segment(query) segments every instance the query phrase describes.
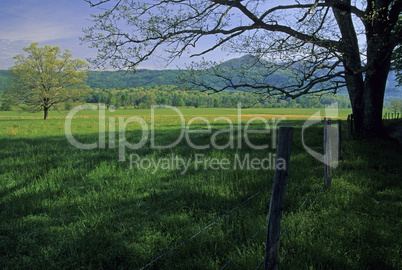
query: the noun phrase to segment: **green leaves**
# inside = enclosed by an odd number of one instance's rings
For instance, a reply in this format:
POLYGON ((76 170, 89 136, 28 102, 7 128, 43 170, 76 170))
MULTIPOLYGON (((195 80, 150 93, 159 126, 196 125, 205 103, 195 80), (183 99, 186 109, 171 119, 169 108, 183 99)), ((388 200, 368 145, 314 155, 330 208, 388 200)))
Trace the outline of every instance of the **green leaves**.
POLYGON ((28 106, 28 109, 34 111, 45 110, 45 112, 54 105, 79 98, 86 93, 90 88, 84 84, 87 78, 85 70, 89 67, 85 61, 78 59, 72 59, 72 55, 70 51, 66 49, 63 54, 60 48, 47 45, 43 47, 39 47, 37 42, 22 49, 27 55, 20 54, 14 57, 15 61, 15 65, 10 68, 11 76, 11 86, 6 89, 6 92, 12 99, 28 106))

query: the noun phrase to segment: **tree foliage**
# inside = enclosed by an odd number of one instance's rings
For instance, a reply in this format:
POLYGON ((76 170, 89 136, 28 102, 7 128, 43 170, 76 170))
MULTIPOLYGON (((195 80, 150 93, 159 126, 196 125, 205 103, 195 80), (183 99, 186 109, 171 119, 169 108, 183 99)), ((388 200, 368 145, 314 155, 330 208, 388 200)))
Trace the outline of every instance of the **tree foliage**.
POLYGON ((389 106, 391 110, 395 113, 399 112, 400 110, 402 113, 402 99, 398 100, 399 99, 394 99, 389 102, 389 106))
POLYGON ((47 45, 43 47, 38 47, 38 43, 33 43, 28 47, 22 48, 27 55, 22 54, 15 56, 15 65, 10 68, 10 78, 11 82, 9 87, 5 90, 5 96, 24 105, 28 109, 34 111, 44 110, 44 120, 48 115, 48 110, 54 105, 68 101, 77 99, 85 94, 90 88, 84 83, 87 78, 85 71, 88 65, 85 61, 77 59, 73 59, 69 49, 62 53, 59 47, 52 47, 47 45))
POLYGON ((12 108, 12 102, 11 100, 7 98, 8 99, 4 99, 1 101, 0 110, 1 111, 10 111, 12 108))
MULTIPOLYGON (((395 49, 393 53, 392 60, 392 69, 396 71, 396 79, 398 82, 399 86, 402 86, 402 47, 400 43, 395 49)), ((395 29, 394 33, 400 33, 402 28, 402 16, 399 16, 399 19, 397 25, 396 24, 395 29)))
POLYGON ((346 96, 338 95, 334 95, 330 94, 317 96, 312 95, 299 97, 294 100, 288 99, 283 100, 278 98, 261 99, 260 95, 244 91, 224 91, 211 95, 207 93, 194 90, 189 90, 183 87, 172 85, 160 85, 158 86, 138 87, 123 89, 102 89, 96 88, 91 90, 85 97, 86 103, 105 103, 107 106, 121 104, 124 108, 149 109, 153 105, 161 105, 186 106, 200 108, 236 108, 239 103, 245 108, 253 107, 266 108, 279 108, 283 107, 290 108, 322 108, 336 102, 339 104, 339 108, 350 108, 350 103, 346 96))
POLYGON ((377 132, 382 129, 382 112, 386 81, 390 67, 392 51, 402 42, 402 30, 395 27, 402 9, 402 0, 298 0, 277 4, 253 0, 179 0, 157 0, 147 3, 128 0, 111 1, 107 0, 97 1, 87 0, 92 6, 103 5, 110 5, 103 13, 93 16, 94 24, 85 31, 84 41, 92 42, 92 46, 98 48, 98 56, 93 62, 98 65, 132 69, 152 55, 164 51, 168 63, 191 50, 193 56, 201 56, 222 47, 229 52, 250 55, 249 63, 241 66, 225 65, 216 61, 201 61, 190 66, 186 79, 200 89, 218 92, 227 89, 238 89, 252 91, 261 95, 294 98, 310 93, 335 92, 343 86, 347 86, 355 119, 356 134, 365 135, 377 132), (268 79, 285 71, 292 71, 291 75, 286 82, 274 83, 268 79), (207 37, 209 47, 194 52, 194 50, 207 37), (211 75, 215 77, 214 81, 205 81, 211 75), (211 38, 215 38, 215 42, 210 42, 211 38))

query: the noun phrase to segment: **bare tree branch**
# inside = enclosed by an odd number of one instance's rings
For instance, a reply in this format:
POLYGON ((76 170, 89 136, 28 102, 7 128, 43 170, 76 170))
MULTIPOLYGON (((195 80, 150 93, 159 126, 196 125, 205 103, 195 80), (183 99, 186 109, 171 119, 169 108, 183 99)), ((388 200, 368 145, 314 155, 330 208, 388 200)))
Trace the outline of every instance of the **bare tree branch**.
MULTIPOLYGON (((273 95, 293 98, 309 93, 322 93, 330 91, 337 91, 341 87, 347 87, 357 125, 356 130, 374 131, 382 126, 381 113, 385 90, 386 81, 390 67, 392 51, 402 43, 400 29, 394 30, 402 9, 402 0, 364 0, 359 6, 350 0, 305 0, 287 4, 268 4, 263 1, 245 0, 156 0, 146 4, 142 1, 121 0, 115 2, 102 14, 93 16, 94 25, 86 29, 82 41, 91 43, 93 47, 98 48, 98 57, 92 62, 98 65, 111 65, 115 68, 135 69, 137 65, 156 54, 165 55, 168 63, 188 52, 194 57, 205 55, 220 48, 224 48, 230 53, 248 54, 253 61, 244 65, 230 67, 217 63, 210 65, 201 64, 190 67, 184 76, 196 87, 209 91, 221 91, 231 89, 239 89, 259 92, 263 95, 273 95), (199 49, 198 44, 206 37, 209 41, 206 48, 199 49), (286 74, 287 80, 275 81, 279 74, 286 74)), ((95 8, 112 1, 106 0, 84 0, 95 8)))

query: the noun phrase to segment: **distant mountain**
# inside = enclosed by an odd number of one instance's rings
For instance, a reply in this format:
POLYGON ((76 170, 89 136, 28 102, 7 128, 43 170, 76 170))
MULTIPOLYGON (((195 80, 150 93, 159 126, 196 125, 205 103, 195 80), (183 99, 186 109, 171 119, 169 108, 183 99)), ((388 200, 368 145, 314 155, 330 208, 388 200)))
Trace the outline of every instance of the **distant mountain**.
POLYGON ((88 77, 87 84, 92 88, 97 88, 106 89, 113 88, 118 89, 136 87, 141 87, 161 85, 174 85, 178 84, 177 77, 180 71, 178 70, 154 70, 140 69, 135 72, 131 71, 91 71, 87 72, 88 77))
POLYGON ((270 63, 262 59, 257 58, 251 55, 244 55, 243 57, 231 59, 220 64, 219 66, 220 70, 227 73, 228 77, 230 77, 239 71, 244 72, 243 79, 237 76, 234 76, 231 78, 232 82, 236 83, 240 81, 251 83, 255 81, 264 84, 262 85, 268 84, 275 85, 279 87, 295 83, 291 79, 293 76, 291 70, 283 70, 279 69, 272 73, 272 69, 271 71, 266 68, 270 66, 270 63), (269 75, 265 73, 269 73, 269 75))
MULTIPOLYGON (((131 71, 88 71, 87 73, 88 77, 87 84, 92 88, 110 89, 111 88, 119 89, 135 87, 141 87, 163 85, 174 85, 178 84, 177 77, 180 71, 178 70, 150 70, 142 69, 135 72, 131 71)), ((0 92, 6 88, 8 84, 7 78, 9 77, 9 70, 0 70, 0 92)))

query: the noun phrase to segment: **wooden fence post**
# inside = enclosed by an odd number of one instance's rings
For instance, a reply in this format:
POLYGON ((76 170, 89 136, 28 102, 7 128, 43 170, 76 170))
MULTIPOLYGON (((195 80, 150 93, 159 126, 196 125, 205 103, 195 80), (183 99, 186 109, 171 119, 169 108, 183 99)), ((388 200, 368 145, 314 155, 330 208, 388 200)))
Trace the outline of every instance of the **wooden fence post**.
POLYGON ((348 115, 347 122, 347 134, 346 132, 347 137, 348 138, 346 138, 349 143, 350 133, 350 117, 351 119, 350 115, 348 115))
POLYGON ((278 139, 278 145, 276 157, 276 165, 274 177, 272 193, 270 201, 269 210, 266 246, 265 270, 277 270, 279 265, 279 256, 280 234, 280 224, 285 194, 289 169, 290 157, 293 134, 293 127, 282 126, 279 128, 278 139), (279 166, 280 164, 284 164, 284 166, 279 166))
POLYGON ((330 164, 332 161, 332 155, 331 134, 331 118, 325 118, 324 121, 324 136, 323 140, 324 154, 324 187, 329 188, 331 184, 331 168, 330 164))

